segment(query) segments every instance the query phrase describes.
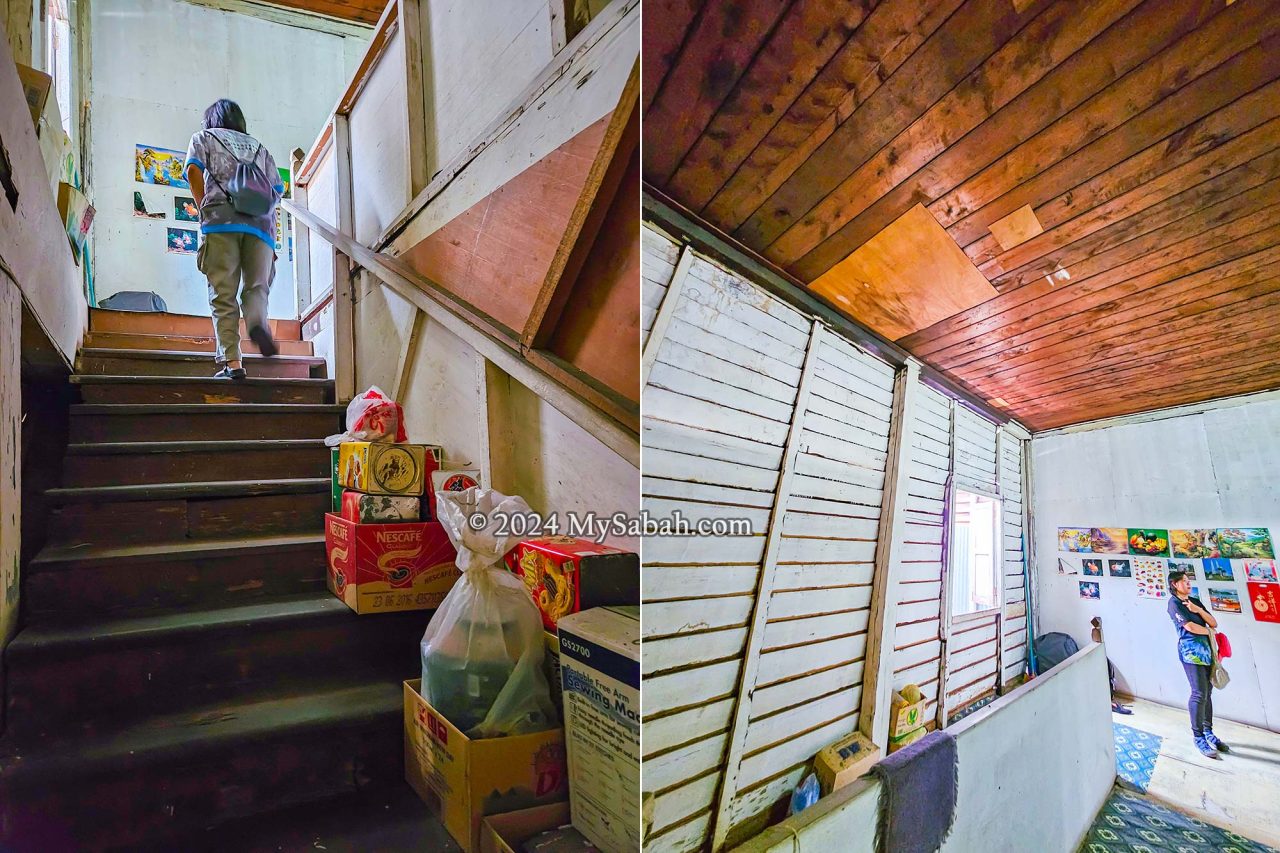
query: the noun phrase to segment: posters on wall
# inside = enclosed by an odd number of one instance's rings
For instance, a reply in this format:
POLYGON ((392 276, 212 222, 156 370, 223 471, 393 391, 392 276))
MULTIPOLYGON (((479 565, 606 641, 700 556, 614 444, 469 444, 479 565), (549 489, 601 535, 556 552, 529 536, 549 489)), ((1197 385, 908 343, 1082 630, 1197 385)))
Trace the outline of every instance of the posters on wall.
POLYGON ((199 210, 193 198, 188 196, 175 196, 174 201, 174 216, 175 220, 183 222, 199 222, 199 210))
POLYGON ((1213 610, 1231 613, 1241 613, 1241 606, 1236 589, 1209 588, 1210 605, 1213 610))
POLYGON ((1079 584, 1079 594, 1081 598, 1092 600, 1100 600, 1100 585, 1096 582, 1091 582, 1081 581, 1079 584))
POLYGON ((1276 563, 1272 560, 1245 560, 1244 565, 1244 570, 1247 581, 1259 583, 1276 583, 1280 581, 1277 575, 1276 563))
POLYGON ((1085 576, 1098 577, 1103 576, 1103 564, 1101 559, 1084 559, 1082 562, 1082 571, 1085 576))
POLYGON ((135 178, 136 182, 168 186, 179 189, 191 188, 183 173, 185 158, 184 152, 141 144, 135 144, 135 178))
POLYGON ((138 191, 134 191, 134 205, 133 216, 151 219, 165 219, 165 214, 163 210, 150 210, 142 193, 138 191))
POLYGON ((1280 585, 1249 582, 1247 586, 1247 592, 1254 616, 1258 621, 1276 623, 1280 623, 1280 585))
POLYGON ((292 186, 291 181, 291 177, 289 169, 278 167, 280 181, 284 188, 282 197, 286 199, 290 199, 292 186))
POLYGON ((1092 551, 1089 528, 1059 528, 1059 550, 1074 553, 1087 553, 1092 551))
POLYGON ((1173 557, 1185 558, 1211 558, 1220 556, 1218 541, 1218 531, 1211 529, 1193 529, 1189 530, 1170 530, 1170 537, 1173 557))
POLYGON ((1108 569, 1111 577, 1132 578, 1131 562, 1126 559, 1119 559, 1117 560, 1108 560, 1108 569))
POLYGON ((1133 555, 1142 555, 1156 557, 1169 557, 1169 534, 1167 530, 1155 529, 1128 529, 1128 537, 1129 553, 1133 555))
POLYGON ((1147 598, 1161 600, 1166 600, 1168 596, 1167 579, 1164 561, 1159 559, 1149 559, 1139 558, 1132 561, 1134 574, 1137 584, 1137 590, 1139 598, 1147 598))
POLYGON ((1191 579, 1197 579, 1197 574, 1194 562, 1183 560, 1182 561, 1170 560, 1168 564, 1168 572, 1178 571, 1182 571, 1191 579))
POLYGON ((1090 528, 1089 534, 1092 553, 1107 554, 1127 554, 1127 528, 1090 528))
POLYGON ((1219 544, 1222 558, 1265 558, 1270 559, 1276 557, 1268 529, 1263 528, 1232 528, 1219 530, 1219 544))
POLYGON ((1206 580, 1219 581, 1235 581, 1234 572, 1230 560, 1225 558, 1209 558, 1203 560, 1204 571, 1206 580))
POLYGON ((179 228, 167 228, 167 252, 174 254, 195 254, 197 250, 197 231, 179 228))

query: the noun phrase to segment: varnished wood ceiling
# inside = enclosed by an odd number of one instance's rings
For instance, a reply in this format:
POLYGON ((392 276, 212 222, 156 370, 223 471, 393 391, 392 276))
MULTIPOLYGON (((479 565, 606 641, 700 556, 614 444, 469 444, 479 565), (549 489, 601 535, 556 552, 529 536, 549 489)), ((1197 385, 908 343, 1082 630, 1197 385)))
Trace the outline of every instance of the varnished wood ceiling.
POLYGON ((372 25, 377 23, 387 4, 381 0, 270 0, 270 4, 302 11, 325 15, 330 17, 372 25))
POLYGON ((1280 0, 870 0, 834 3, 829 0, 646 0, 643 49, 644 181, 801 281, 811 283, 917 204, 923 204, 993 285, 998 296, 898 340, 899 344, 1028 425, 1040 429, 1280 386, 1280 0), (1044 232, 1004 249, 991 233, 991 226, 1029 205, 1044 232))

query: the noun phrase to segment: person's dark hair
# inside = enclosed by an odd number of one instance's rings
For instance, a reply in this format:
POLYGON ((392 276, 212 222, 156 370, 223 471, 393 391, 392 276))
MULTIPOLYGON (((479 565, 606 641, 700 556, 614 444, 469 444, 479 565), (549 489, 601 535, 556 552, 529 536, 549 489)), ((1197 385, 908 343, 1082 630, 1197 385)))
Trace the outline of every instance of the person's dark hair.
POLYGON ((219 99, 206 109, 203 116, 203 125, 205 130, 217 128, 233 130, 242 133, 247 133, 245 118, 238 104, 228 99, 219 99))
POLYGON ((1180 570, 1173 570, 1168 573, 1168 583, 1171 588, 1174 583, 1182 580, 1187 576, 1187 572, 1180 570))

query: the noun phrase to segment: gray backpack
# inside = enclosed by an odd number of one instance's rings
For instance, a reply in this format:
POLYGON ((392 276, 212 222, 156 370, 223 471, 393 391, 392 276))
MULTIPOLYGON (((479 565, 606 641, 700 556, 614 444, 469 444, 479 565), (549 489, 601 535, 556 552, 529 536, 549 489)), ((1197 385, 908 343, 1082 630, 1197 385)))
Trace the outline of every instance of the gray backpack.
POLYGON ((223 192, 236 211, 247 216, 260 217, 270 212, 275 202, 274 185, 255 162, 262 149, 261 142, 248 162, 241 161, 217 135, 209 133, 237 162, 235 173, 225 186, 210 172, 210 176, 223 192))

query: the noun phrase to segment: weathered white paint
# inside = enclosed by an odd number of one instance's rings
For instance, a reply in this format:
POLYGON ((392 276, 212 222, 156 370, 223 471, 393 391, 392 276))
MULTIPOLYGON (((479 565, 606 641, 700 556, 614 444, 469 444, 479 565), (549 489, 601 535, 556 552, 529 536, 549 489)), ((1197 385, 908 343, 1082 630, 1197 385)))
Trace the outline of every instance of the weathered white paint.
POLYGON ((398 27, 369 73, 364 86, 352 107, 349 119, 354 186, 359 190, 353 194, 354 233, 357 240, 367 245, 373 242, 385 227, 400 214, 410 199, 409 156, 407 144, 407 98, 405 72, 405 42, 403 30, 398 27))
MULTIPOLYGON (((0 480, 0 651, 17 632, 19 609, 20 511, 22 466, 20 361, 21 317, 22 313, 21 294, 12 280, 0 269, 0 471, 4 472, 0 480)), ((3 690, 3 669, 0 667, 0 690, 3 690)))
MULTIPOLYGON (((1140 421, 1091 431, 1038 436, 1032 441, 1035 488, 1032 498, 1039 547, 1036 567, 1039 601, 1036 632, 1062 631, 1081 641, 1089 638, 1091 616, 1101 616, 1108 655, 1117 669, 1120 687, 1136 696, 1175 706, 1185 705, 1189 688, 1177 657, 1175 636, 1164 602, 1137 598, 1133 579, 1057 574, 1059 556, 1078 567, 1081 556, 1057 552, 1057 528, 1071 526, 1116 526, 1162 528, 1268 527, 1274 537, 1280 536, 1280 400, 1264 400, 1152 421, 1140 421), (1092 602, 1078 597, 1078 581, 1098 581, 1102 599, 1092 602)), ((1226 664, 1232 678, 1229 688, 1214 693, 1214 715, 1280 731, 1280 624, 1257 622, 1252 613, 1240 561, 1235 561, 1236 583, 1205 581, 1200 566, 1195 584, 1207 605, 1210 587, 1238 590, 1243 613, 1215 612, 1220 628, 1231 638, 1234 655, 1226 664)))
MULTIPOLYGON (((94 182, 96 287, 100 299, 120 290, 155 290, 174 312, 208 315, 207 286, 191 255, 168 254, 164 248, 166 227, 198 228, 197 224, 173 221, 173 197, 190 193, 134 181, 134 145, 142 143, 184 151, 206 107, 220 96, 236 100, 245 111, 249 132, 265 144, 282 167, 288 168, 290 150, 311 145, 344 84, 350 41, 364 42, 204 6, 160 0, 94 0, 92 7, 93 90, 90 97, 93 118, 92 159, 94 182), (133 191, 167 212, 165 221, 133 217, 133 191)), ((279 260, 269 305, 272 318, 297 316, 287 244, 279 260)))
MULTIPOLYGON (((1020 687, 948 729, 958 742, 958 790, 956 816, 951 834, 941 849, 946 853, 966 853, 977 850, 1014 853, 1029 850, 1065 853, 1076 850, 1114 785, 1115 765, 1105 656, 1101 645, 1091 645, 1046 675, 1020 687)), ((739 853, 792 853, 797 850, 873 851, 879 808, 880 783, 864 778, 734 849, 739 853)))

